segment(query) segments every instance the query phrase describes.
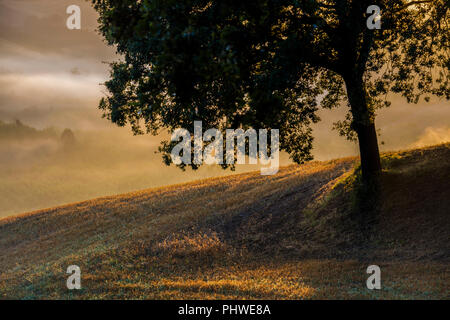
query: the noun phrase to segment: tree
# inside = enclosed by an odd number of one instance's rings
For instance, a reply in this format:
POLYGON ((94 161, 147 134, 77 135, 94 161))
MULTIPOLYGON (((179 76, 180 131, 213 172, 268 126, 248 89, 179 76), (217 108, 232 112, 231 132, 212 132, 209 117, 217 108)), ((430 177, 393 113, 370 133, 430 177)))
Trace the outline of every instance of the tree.
POLYGON ((62 133, 60 139, 64 149, 67 150, 71 150, 76 144, 76 139, 74 134, 72 130, 68 128, 66 128, 62 133))
MULTIPOLYGON (((298 163, 310 160, 313 137, 310 125, 320 120, 316 113, 319 108, 333 108, 343 102, 348 104, 349 112, 345 120, 336 124, 336 128, 350 139, 357 138, 359 142, 362 172, 366 181, 379 174, 381 167, 374 118, 378 108, 389 105, 388 92, 400 93, 410 102, 417 103, 422 95, 427 102, 432 94, 449 100, 448 70, 450 65, 448 21, 449 5, 446 0, 422 1, 388 0, 269 0, 253 1, 231 0, 91 0, 99 15, 100 31, 110 45, 115 45, 123 59, 111 64, 111 79, 105 83, 109 95, 101 100, 100 107, 111 121, 121 126, 130 123, 135 134, 146 132, 155 134, 162 129, 192 128, 194 120, 202 120, 205 127, 226 128, 280 128, 280 146, 298 163), (381 7, 381 29, 370 30, 367 25, 367 8, 372 5, 381 7)), ((164 141, 162 151, 169 151, 170 144, 164 141)))

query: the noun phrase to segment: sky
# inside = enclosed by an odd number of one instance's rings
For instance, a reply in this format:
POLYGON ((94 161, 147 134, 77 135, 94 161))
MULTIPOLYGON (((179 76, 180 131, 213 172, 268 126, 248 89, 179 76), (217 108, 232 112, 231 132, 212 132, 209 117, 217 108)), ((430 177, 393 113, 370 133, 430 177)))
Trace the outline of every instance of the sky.
MULTIPOLYGON (((7 121, 18 119, 30 125, 40 128, 52 126, 82 130, 112 130, 118 134, 132 137, 129 128, 117 128, 101 117, 101 113, 97 108, 98 102, 104 93, 101 83, 108 79, 108 63, 118 59, 113 48, 107 46, 96 31, 96 14, 87 1, 67 0, 0 0, 0 120, 7 121), (81 30, 68 30, 66 26, 66 7, 74 4, 80 6, 82 15, 81 30)), ((381 150, 391 150, 433 144, 450 140, 450 113, 449 103, 445 101, 422 102, 417 105, 409 105, 402 99, 394 97, 390 108, 379 111, 376 124, 380 134, 381 150)), ((356 144, 347 141, 331 129, 333 121, 343 119, 346 111, 344 106, 331 111, 321 111, 322 122, 315 126, 315 148, 313 152, 316 159, 321 160, 357 154, 356 144)))

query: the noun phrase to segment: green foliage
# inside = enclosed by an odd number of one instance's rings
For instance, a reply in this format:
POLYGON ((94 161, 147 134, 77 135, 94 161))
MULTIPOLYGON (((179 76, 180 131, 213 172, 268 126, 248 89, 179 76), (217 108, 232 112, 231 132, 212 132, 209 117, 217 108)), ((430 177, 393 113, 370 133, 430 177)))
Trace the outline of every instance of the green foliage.
MULTIPOLYGON (((162 129, 193 128, 194 120, 203 120, 204 127, 227 128, 280 128, 280 144, 298 164, 310 159, 313 139, 310 125, 320 120, 316 113, 319 107, 332 108, 342 102, 349 103, 350 110, 346 121, 338 123, 336 127, 340 133, 354 139, 358 126, 373 124, 376 108, 390 105, 386 97, 389 92, 401 93, 409 102, 416 102, 424 94, 427 101, 432 94, 449 99, 448 73, 449 63, 448 2, 444 0, 421 1, 416 6, 405 0, 370 0, 290 1, 268 0, 258 1, 162 0, 91 0, 99 15, 100 31, 110 45, 114 45, 123 59, 111 64, 111 79, 105 83, 109 95, 102 99, 100 106, 107 118, 121 126, 131 124, 134 134, 147 132, 155 134, 162 129), (375 4, 382 8, 382 30, 369 30, 366 25, 368 6, 375 4)), ((166 153, 165 160, 169 159, 166 141, 161 150, 166 153)), ((371 147, 376 148, 376 142, 371 147)))

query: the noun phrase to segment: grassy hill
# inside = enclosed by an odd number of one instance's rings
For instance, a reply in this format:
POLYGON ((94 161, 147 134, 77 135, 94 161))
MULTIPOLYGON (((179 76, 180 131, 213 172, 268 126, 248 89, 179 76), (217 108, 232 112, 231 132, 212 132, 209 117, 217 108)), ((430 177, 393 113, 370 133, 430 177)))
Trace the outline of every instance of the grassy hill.
POLYGON ((356 195, 361 194, 356 159, 351 158, 283 167, 275 176, 261 176, 258 172, 234 175, 92 200, 25 214, 0 220, 0 298, 100 299, 104 298, 171 299, 182 298, 197 299, 234 298, 281 299, 368 298, 391 299, 448 299, 450 279, 450 143, 434 147, 383 154, 384 172, 381 180, 382 190, 377 201, 377 211, 366 212, 367 205, 356 195), (366 288, 366 267, 374 263, 381 267, 382 289, 371 291, 366 288), (66 270, 69 265, 79 265, 82 273, 82 289, 70 291, 66 289, 66 270))
MULTIPOLYGON (((160 154, 156 154, 160 137, 149 138, 148 136, 136 137, 122 131, 106 130, 91 131, 83 130, 72 132, 72 139, 63 133, 72 131, 60 128, 39 130, 19 122, 13 123, 4 123, 0 122, 0 219, 4 217, 98 197, 120 194, 140 189, 180 183, 192 180, 194 176, 199 179, 230 174, 217 166, 205 166, 196 171, 187 170, 181 174, 179 169, 173 166, 169 167, 162 163, 160 154)), ((247 165, 236 168, 240 173, 256 170, 258 166, 247 165)))

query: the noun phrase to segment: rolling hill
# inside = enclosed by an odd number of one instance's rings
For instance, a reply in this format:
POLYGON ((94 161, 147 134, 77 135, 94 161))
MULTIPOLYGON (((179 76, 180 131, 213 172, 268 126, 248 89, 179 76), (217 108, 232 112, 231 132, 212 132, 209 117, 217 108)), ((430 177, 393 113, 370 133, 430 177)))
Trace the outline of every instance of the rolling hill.
POLYGON ((381 180, 382 189, 372 210, 356 195, 361 194, 357 158, 349 158, 284 167, 275 176, 261 176, 259 172, 239 174, 91 200, 0 219, 0 298, 39 299, 288 299, 448 299, 450 279, 450 143, 437 146, 382 154, 384 170, 381 180), (366 267, 373 264, 381 267, 382 290, 366 289, 366 267), (82 290, 67 290, 66 285, 68 265, 80 265, 82 278, 82 290))

